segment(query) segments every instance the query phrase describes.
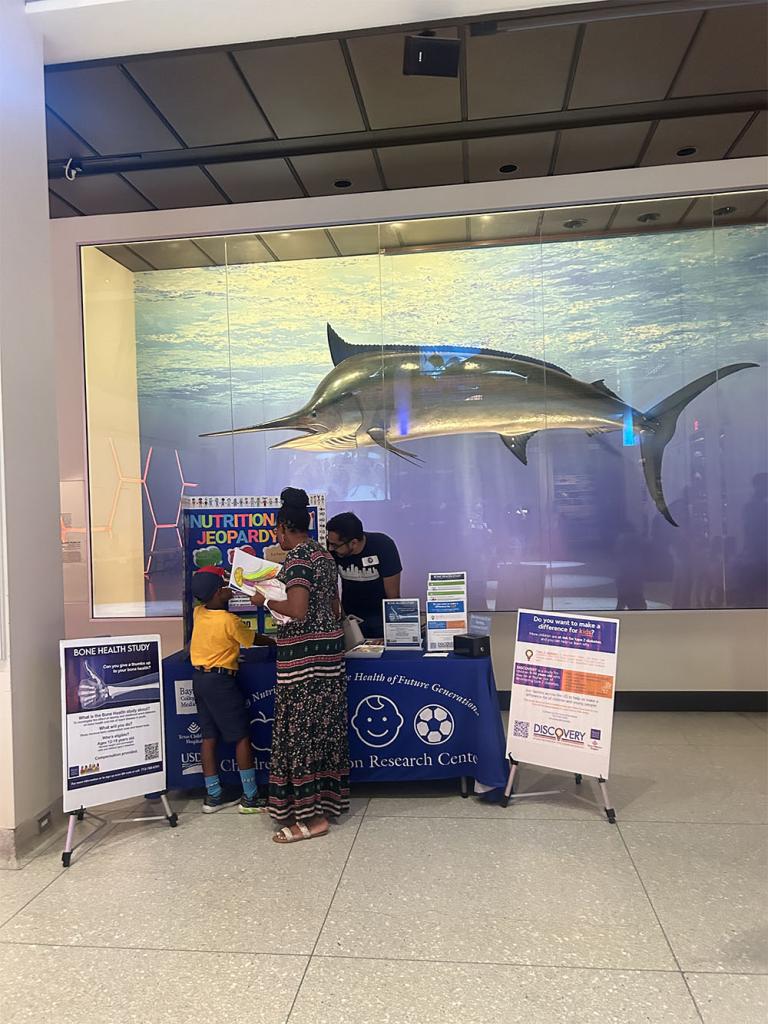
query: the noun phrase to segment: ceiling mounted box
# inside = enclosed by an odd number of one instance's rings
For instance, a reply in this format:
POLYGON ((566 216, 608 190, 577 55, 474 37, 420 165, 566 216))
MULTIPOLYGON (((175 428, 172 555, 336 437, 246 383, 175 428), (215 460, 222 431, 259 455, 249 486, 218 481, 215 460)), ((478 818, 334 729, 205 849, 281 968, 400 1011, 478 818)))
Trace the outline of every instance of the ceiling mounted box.
POLYGON ((458 77, 460 50, 460 43, 458 39, 439 38, 431 36, 407 36, 405 40, 403 66, 403 75, 411 75, 454 78, 458 77))

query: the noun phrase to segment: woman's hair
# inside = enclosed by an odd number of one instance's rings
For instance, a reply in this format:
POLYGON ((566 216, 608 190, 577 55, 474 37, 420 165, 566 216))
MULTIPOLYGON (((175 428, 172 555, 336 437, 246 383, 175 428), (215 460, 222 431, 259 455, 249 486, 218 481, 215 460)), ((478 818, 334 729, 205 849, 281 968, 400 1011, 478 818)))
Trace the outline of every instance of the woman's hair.
POLYGON ((283 525, 286 530, 303 533, 308 531, 310 523, 310 517, 308 509, 309 501, 307 493, 302 489, 287 487, 280 494, 282 505, 277 516, 277 523, 283 525))
POLYGON ((345 512, 336 515, 327 522, 327 531, 336 533, 342 541, 362 540, 364 535, 363 526, 361 521, 358 516, 351 512, 345 512))

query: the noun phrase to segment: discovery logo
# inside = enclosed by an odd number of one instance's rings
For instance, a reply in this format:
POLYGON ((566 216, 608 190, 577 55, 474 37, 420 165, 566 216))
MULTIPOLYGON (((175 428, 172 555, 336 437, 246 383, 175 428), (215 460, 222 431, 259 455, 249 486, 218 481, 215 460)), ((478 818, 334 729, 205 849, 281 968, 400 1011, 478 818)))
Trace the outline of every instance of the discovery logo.
POLYGON ((548 724, 534 723, 533 728, 533 736, 536 738, 577 746, 584 746, 585 732, 572 729, 565 729, 548 724))

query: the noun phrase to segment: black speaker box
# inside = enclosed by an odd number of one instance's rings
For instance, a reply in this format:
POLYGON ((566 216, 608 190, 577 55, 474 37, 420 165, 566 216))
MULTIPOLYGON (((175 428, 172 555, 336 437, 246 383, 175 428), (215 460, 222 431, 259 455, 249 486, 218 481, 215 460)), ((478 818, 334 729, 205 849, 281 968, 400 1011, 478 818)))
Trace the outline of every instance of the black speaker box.
POLYGON ((460 40, 426 36, 408 36, 405 40, 403 74, 410 75, 454 78, 458 76, 460 49, 460 40))

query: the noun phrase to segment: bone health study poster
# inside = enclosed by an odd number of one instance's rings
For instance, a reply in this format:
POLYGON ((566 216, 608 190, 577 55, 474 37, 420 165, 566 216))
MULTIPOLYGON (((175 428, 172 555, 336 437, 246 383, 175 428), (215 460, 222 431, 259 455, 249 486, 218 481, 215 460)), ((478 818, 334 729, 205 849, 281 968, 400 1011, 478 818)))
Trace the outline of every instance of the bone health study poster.
POLYGON ((163 725, 162 660, 159 635, 69 640, 60 642, 64 812, 165 790, 166 780, 163 725))

